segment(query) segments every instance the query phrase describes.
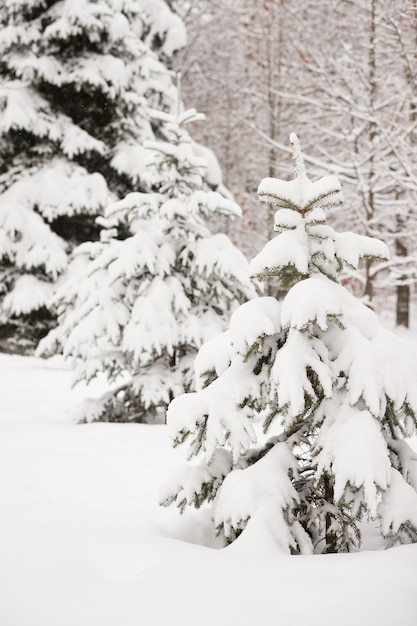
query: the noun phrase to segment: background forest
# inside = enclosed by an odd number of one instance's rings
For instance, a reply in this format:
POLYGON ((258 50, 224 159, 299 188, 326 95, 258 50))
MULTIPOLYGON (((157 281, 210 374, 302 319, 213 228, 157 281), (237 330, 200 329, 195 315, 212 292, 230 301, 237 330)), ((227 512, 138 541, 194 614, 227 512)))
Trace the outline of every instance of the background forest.
POLYGON ((417 262, 415 254, 417 181, 416 165, 417 123, 417 4, 415 0, 274 0, 233 2, 229 0, 188 2, 180 0, 177 4, 188 30, 189 44, 176 59, 176 67, 182 71, 183 97, 207 115, 208 124, 195 130, 195 136, 214 149, 221 163, 224 181, 244 208, 244 220, 230 225, 232 236, 251 257, 268 236, 272 218, 258 209, 255 191, 261 177, 281 175, 285 164, 291 172, 287 138, 294 129, 300 138, 312 177, 334 172, 342 182, 345 200, 344 210, 333 217, 346 228, 383 239, 390 246, 392 258, 389 263, 367 265, 363 276, 356 274, 350 281, 357 295, 365 295, 370 299, 381 293, 386 307, 388 294, 395 293, 392 304, 395 323, 408 326, 410 322, 410 297, 414 292, 417 262))

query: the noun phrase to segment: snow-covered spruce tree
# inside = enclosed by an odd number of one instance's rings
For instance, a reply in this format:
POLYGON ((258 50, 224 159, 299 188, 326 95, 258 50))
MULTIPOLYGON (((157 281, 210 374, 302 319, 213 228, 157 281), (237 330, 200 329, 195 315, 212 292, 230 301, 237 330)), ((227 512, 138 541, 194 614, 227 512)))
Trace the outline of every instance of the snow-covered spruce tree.
POLYGON ((191 110, 176 116, 156 112, 154 118, 164 122, 169 141, 147 143, 151 157, 148 173, 154 191, 147 193, 132 193, 107 208, 101 242, 82 244, 77 251, 78 256, 90 258, 83 277, 77 273, 73 279, 63 284, 57 295, 61 323, 40 343, 39 350, 44 356, 60 351, 74 362, 74 382, 90 381, 102 373, 112 386, 108 392, 86 404, 85 420, 153 422, 164 420, 166 408, 174 396, 194 388, 193 359, 203 342, 224 330, 231 311, 256 293, 250 280, 246 258, 223 233, 211 235, 205 224, 206 219, 214 215, 240 216, 240 209, 233 201, 209 189, 203 178, 206 162, 196 155, 185 125, 202 117, 191 110))
POLYGON ((149 109, 156 107, 170 112, 176 104, 176 92, 170 73, 163 63, 176 49, 186 43, 183 24, 163 0, 5 0, 0 5, 0 340, 31 348, 53 323, 54 315, 48 308, 53 285, 65 269, 73 246, 85 241, 98 239, 99 229, 94 220, 110 202, 134 189, 143 189, 144 152, 143 142, 158 137, 160 123, 150 120, 149 109))
POLYGON ((359 520, 376 519, 389 544, 417 540, 417 456, 403 439, 415 432, 417 404, 417 360, 394 334, 380 326, 376 315, 338 283, 338 275, 344 265, 356 268, 361 258, 388 258, 388 249, 383 242, 348 232, 338 233, 326 223, 326 210, 342 203, 340 183, 331 175, 312 183, 306 176, 296 135, 291 136, 295 165, 295 179, 289 182, 271 178, 263 179, 258 190, 260 201, 276 208, 275 229, 278 233, 251 262, 250 271, 257 281, 275 280, 286 294, 281 301, 271 297, 260 297, 242 305, 232 314, 229 329, 201 347, 195 362, 199 390, 175 398, 168 408, 168 427, 174 446, 189 442, 189 458, 204 455, 198 463, 186 465, 163 486, 162 505, 176 504, 182 511, 188 504, 197 507, 211 501, 214 526, 234 545, 299 553, 348 551, 360 544, 359 520), (264 429, 273 436, 257 448, 253 417, 263 418, 264 429))

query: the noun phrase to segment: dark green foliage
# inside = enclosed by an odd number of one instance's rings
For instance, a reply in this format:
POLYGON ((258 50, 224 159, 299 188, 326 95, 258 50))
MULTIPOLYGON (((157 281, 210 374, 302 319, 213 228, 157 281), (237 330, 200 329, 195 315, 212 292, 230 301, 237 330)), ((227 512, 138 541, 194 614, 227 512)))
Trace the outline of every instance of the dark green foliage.
POLYGON ((144 39, 154 27, 153 18, 141 3, 88 2, 75 5, 54 0, 23 0, 16 3, 0 3, 0 234, 5 233, 0 246, 0 331, 4 338, 26 351, 34 348, 45 331, 54 327, 56 314, 49 299, 36 306, 31 313, 20 315, 13 294, 20 277, 30 275, 55 284, 71 262, 74 247, 84 242, 98 240, 101 227, 95 221, 108 204, 132 191, 146 191, 148 183, 143 177, 143 164, 133 151, 160 133, 161 121, 150 121, 150 111, 157 107, 168 112, 174 107, 172 77, 159 60, 168 56, 163 52, 169 29, 155 38, 156 49, 144 39), (44 228, 27 214, 21 218, 19 232, 13 233, 10 223, 19 219, 23 209, 43 218, 44 228), (63 180, 43 182, 51 167, 63 180), (24 223, 37 235, 25 238, 24 223), (67 260, 64 264, 59 248, 66 251, 67 260), (73 195, 66 208, 68 194, 73 195), (64 245, 58 246, 56 235, 64 245), (19 250, 19 239, 25 246, 19 250))

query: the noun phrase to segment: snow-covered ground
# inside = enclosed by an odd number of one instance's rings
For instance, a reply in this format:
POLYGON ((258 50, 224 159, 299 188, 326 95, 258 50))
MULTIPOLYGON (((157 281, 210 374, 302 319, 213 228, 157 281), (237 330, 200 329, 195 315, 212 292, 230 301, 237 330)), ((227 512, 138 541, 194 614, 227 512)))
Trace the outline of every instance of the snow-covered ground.
MULTIPOLYGON (((195 525, 196 513, 180 518, 175 511, 158 508, 158 489, 172 469, 183 462, 182 452, 171 450, 164 426, 102 424, 76 425, 72 417, 81 396, 69 388, 70 374, 57 358, 49 361, 0 354, 0 626, 253 626, 353 626, 415 626, 417 622, 417 544, 384 551, 368 549, 354 555, 294 556, 243 554, 230 549, 214 549, 215 540, 208 540, 204 520, 195 525)), ((367 548, 376 547, 368 536, 367 548)))

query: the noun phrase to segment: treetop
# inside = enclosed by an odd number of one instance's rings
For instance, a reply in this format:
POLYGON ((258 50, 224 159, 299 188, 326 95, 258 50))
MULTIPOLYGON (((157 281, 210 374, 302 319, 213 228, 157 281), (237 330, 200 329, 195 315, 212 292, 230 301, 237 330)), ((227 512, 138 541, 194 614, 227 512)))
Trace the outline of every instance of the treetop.
POLYGON ((258 188, 258 195, 261 202, 276 208, 288 208, 296 211, 304 215, 308 212, 318 207, 323 209, 337 206, 343 203, 340 183, 337 177, 332 175, 325 176, 314 182, 310 181, 306 174, 303 156, 298 138, 295 133, 291 133, 290 138, 294 168, 294 179, 289 181, 273 178, 264 178, 258 188))

